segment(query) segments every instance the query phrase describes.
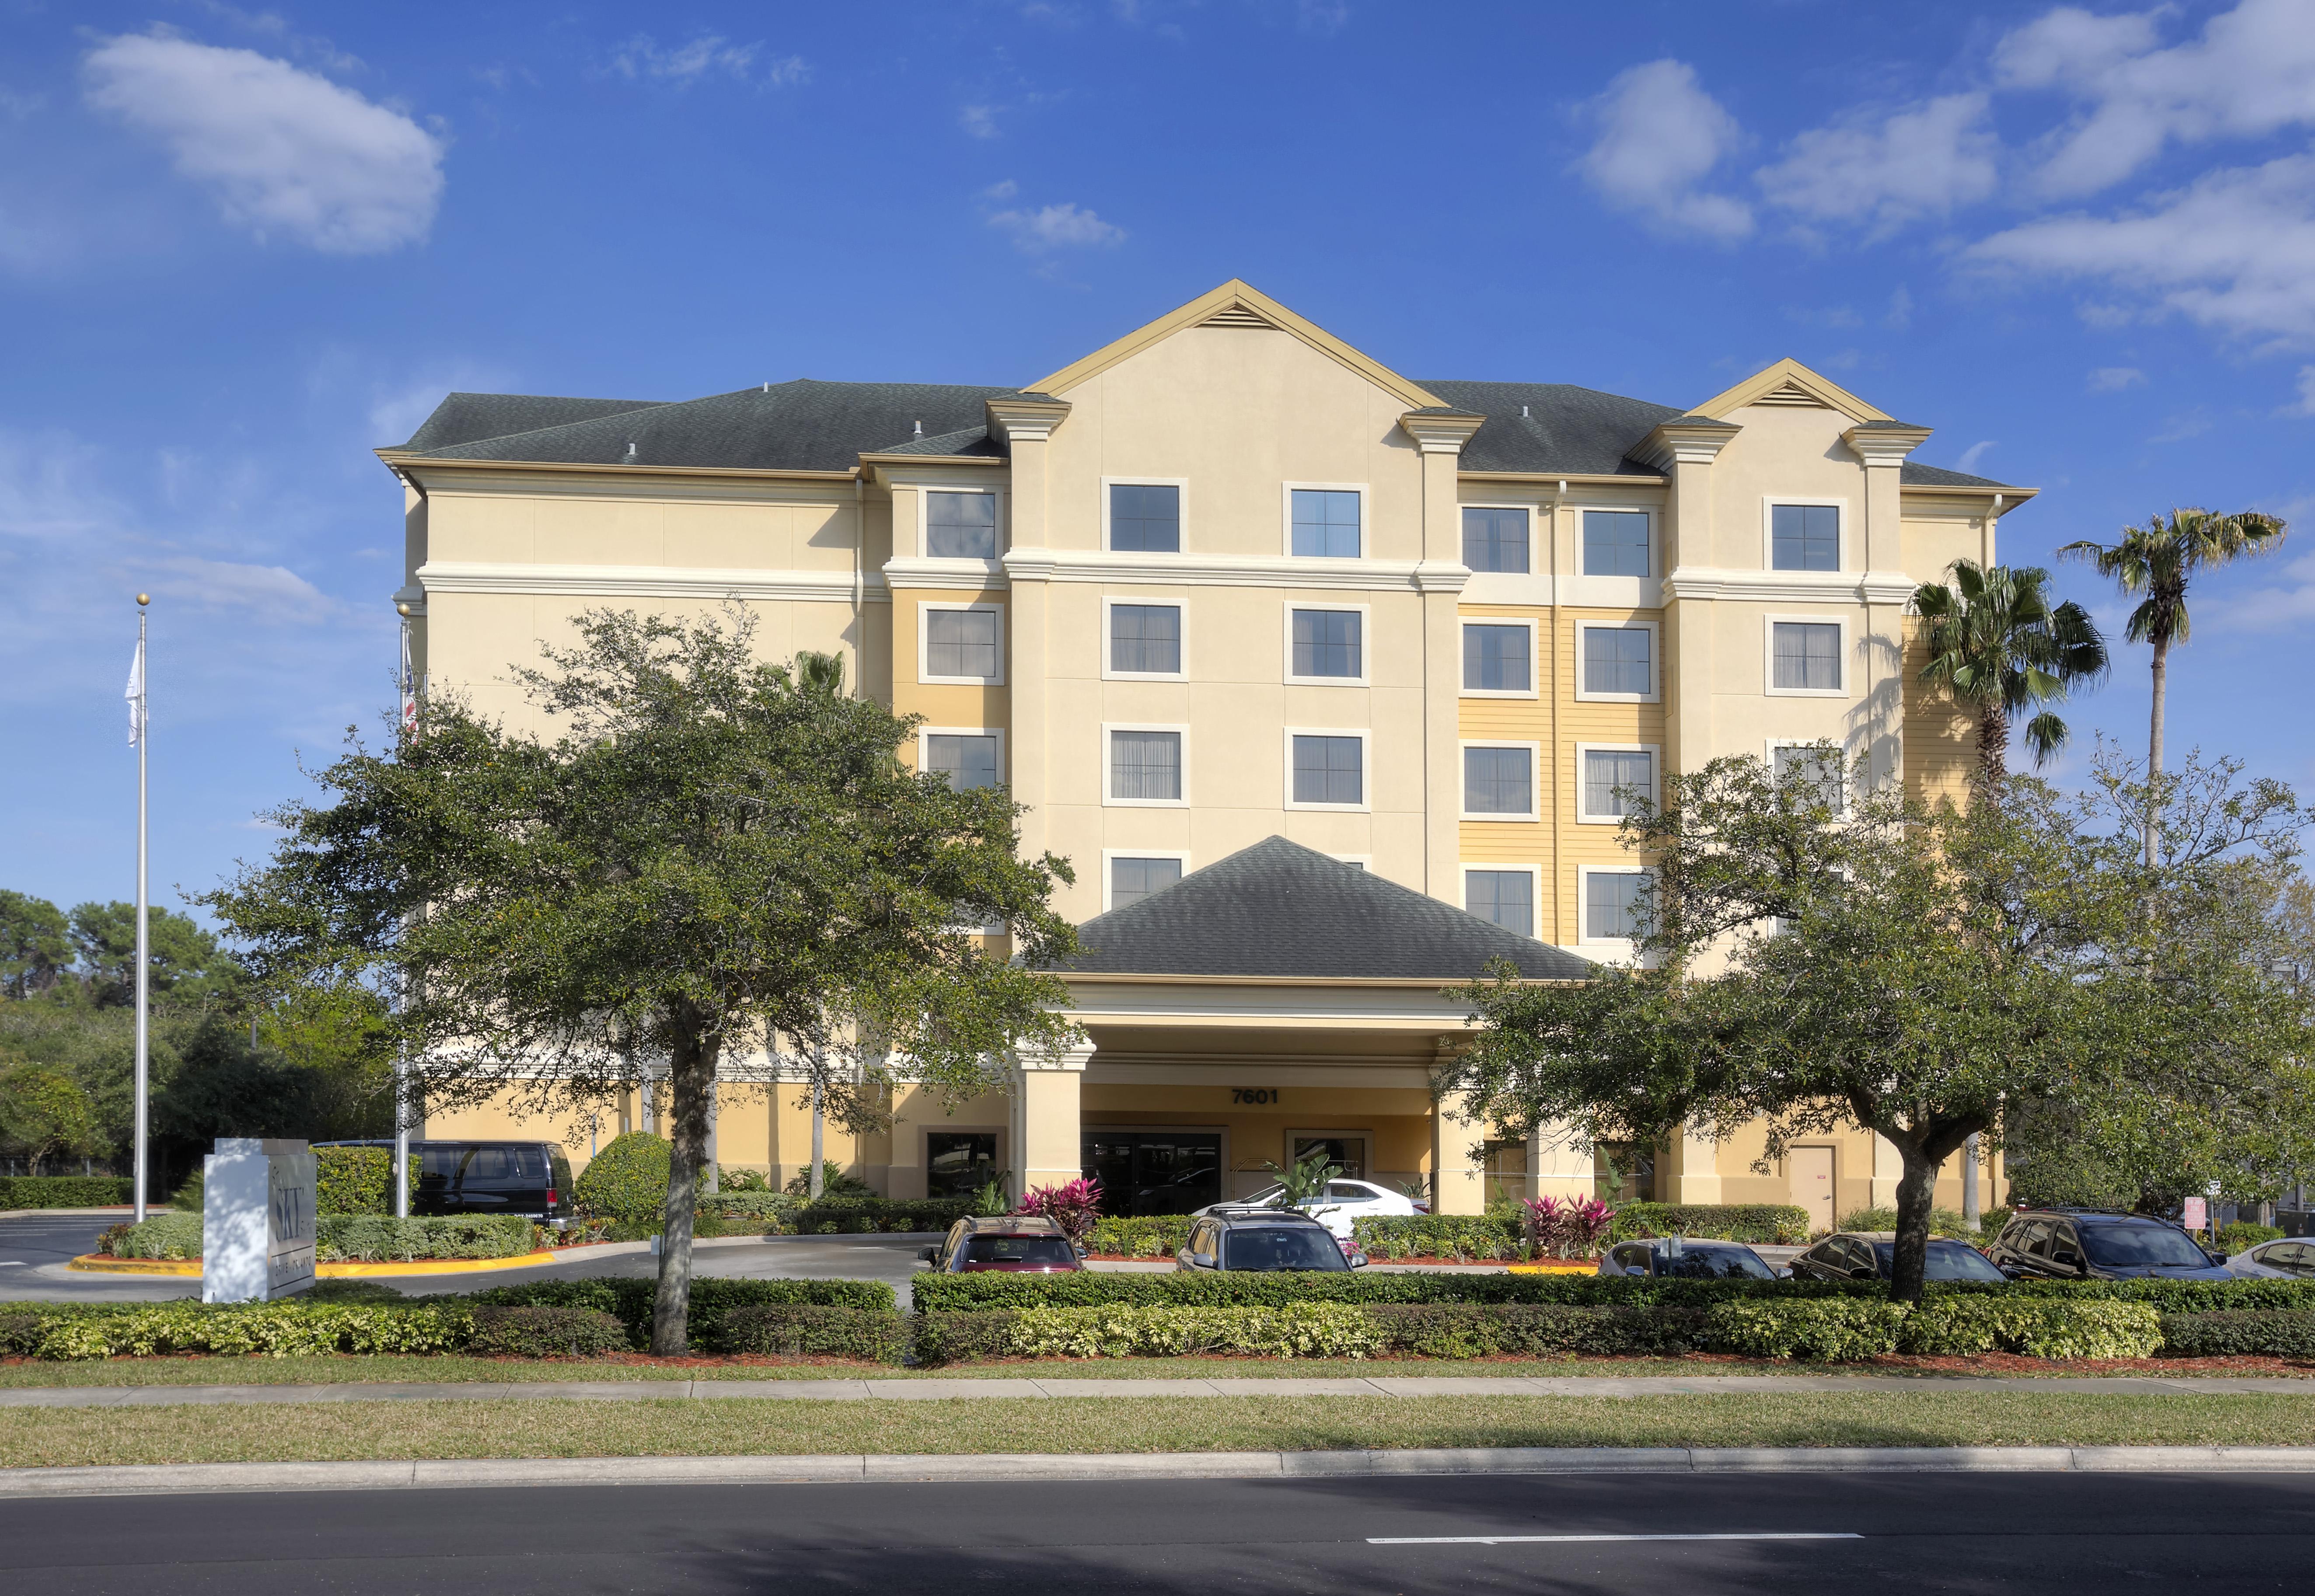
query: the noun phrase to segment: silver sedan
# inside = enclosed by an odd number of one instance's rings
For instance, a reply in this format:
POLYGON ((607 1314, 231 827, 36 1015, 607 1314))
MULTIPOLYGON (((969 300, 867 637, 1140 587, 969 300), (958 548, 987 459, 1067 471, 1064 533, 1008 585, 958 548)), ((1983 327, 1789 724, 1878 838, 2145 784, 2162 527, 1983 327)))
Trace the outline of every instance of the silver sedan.
POLYGON ((2231 1256, 2224 1264, 2229 1274, 2254 1278, 2289 1278, 2315 1279, 2315 1239, 2286 1238, 2262 1243, 2231 1256))

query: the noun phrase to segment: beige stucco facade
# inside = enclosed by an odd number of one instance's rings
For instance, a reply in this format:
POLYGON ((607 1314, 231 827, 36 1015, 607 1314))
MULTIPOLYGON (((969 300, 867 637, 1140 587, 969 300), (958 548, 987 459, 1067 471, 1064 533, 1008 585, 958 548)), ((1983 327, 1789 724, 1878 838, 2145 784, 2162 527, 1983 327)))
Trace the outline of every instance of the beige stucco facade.
MULTIPOLYGON (((1598 750, 1646 756, 1650 776, 1827 738, 1920 793, 1956 792, 1968 758, 1967 724, 1914 683, 1905 596, 1957 557, 1991 558, 1998 517, 2029 493, 1903 464, 1926 436, 1791 361, 1657 421, 1594 470, 1470 456, 1482 427, 1548 429, 1523 403, 1475 409, 1403 378, 1243 284, 1231 283, 1028 387, 986 400, 987 448, 931 454, 905 435, 839 470, 448 457, 440 451, 382 451, 405 483, 408 605, 418 667, 430 683, 524 725, 532 712, 510 678, 592 606, 695 616, 736 601, 755 616, 762 653, 841 652, 851 687, 924 721, 927 735, 992 738, 997 773, 1025 806, 1024 847, 1068 856, 1078 875, 1056 907, 1082 922, 1112 907, 1118 860, 1176 860, 1185 873, 1279 835, 1456 906, 1523 873, 1530 935, 1594 960, 1630 956, 1586 916, 1588 878, 1639 867, 1586 797, 1585 762, 1598 750), (1180 657, 1172 671, 1117 669, 1109 639, 1117 604, 1176 611, 1180 657), (1832 569, 1778 569, 1770 532, 1777 505, 1830 509, 1840 545, 1832 569), (1299 676, 1292 641, 1298 609, 1356 616, 1356 672, 1299 676), (1120 732, 1173 738, 1179 789, 1161 798, 1121 796, 1111 767, 1120 732), (1178 546, 1160 552, 1119 546, 1110 516, 1118 486, 1171 489, 1178 546), (1297 737, 1356 741, 1356 802, 1297 801, 1297 737), (1510 749, 1530 774, 1524 812, 1474 812, 1465 782, 1468 749, 1510 749), (1354 554, 1296 553, 1296 490, 1357 500, 1354 554), (1836 628, 1839 665, 1829 687, 1777 686, 1778 626, 1836 628), (965 678, 940 668, 931 628, 954 611, 995 616, 996 665, 965 678), (1474 570, 1464 556, 1468 510, 1509 510, 1530 541, 1525 570, 1474 570), (1645 640, 1645 690, 1591 691, 1585 640, 1596 629, 1645 640), (995 537, 985 556, 939 553, 929 533, 936 508, 960 493, 991 503, 995 537), (1463 629, 1476 624, 1525 635, 1525 681, 1473 687, 1463 629), (1587 512, 1645 518, 1639 568, 1603 574, 1586 563, 1587 512)), ((886 1134, 827 1137, 828 1155, 896 1197, 927 1191, 929 1162, 963 1133, 992 1139, 994 1165, 1033 1184, 1076 1175, 1096 1138, 1205 1138, 1235 1195, 1313 1139, 1344 1147, 1371 1178, 1430 1182, 1444 1211, 1477 1211, 1491 1194, 1593 1192, 1592 1156, 1545 1143, 1509 1148, 1432 1099, 1431 1069, 1466 1024, 1435 984, 1103 977, 1071 980, 1088 1046, 1017 1078, 1014 1092, 949 1108, 904 1089, 886 1134)), ((1894 1199, 1894 1149, 1848 1135, 1760 1172, 1758 1134, 1655 1149, 1656 1196, 1698 1201, 1829 1201, 1839 1213, 1894 1199)), ((807 1164, 811 1115, 772 1060, 740 1064, 717 1111, 718 1158, 788 1177, 807 1164)), ((545 1127, 582 1163, 592 1144, 648 1121, 634 1094, 615 1116, 545 1127)), ((433 1135, 502 1133, 505 1116, 477 1110, 430 1121, 433 1135)), ((1938 1201, 1960 1205, 1957 1164, 1938 1201)))

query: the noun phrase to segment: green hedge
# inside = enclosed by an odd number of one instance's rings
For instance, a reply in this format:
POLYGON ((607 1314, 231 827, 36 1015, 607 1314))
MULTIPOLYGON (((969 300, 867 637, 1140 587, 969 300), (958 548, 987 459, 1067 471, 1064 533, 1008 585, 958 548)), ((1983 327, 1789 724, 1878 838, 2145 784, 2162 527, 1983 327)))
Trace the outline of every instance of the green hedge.
POLYGON ((1108 1306, 1087 1308, 1041 1308, 993 1316, 934 1315, 921 1320, 917 1345, 919 1361, 936 1363, 1001 1358, 1172 1357, 1217 1353, 1278 1357, 1366 1357, 1383 1351, 1383 1340, 1364 1309, 1350 1303, 1308 1301, 1273 1307, 1108 1306), (977 1319, 986 1323, 957 1325, 953 1321, 977 1319))
POLYGON ((1947 1296, 1928 1299, 1918 1311, 1905 1304, 1857 1299, 1729 1301, 1714 1307, 1707 1316, 1705 1343, 1712 1350, 1757 1357, 1846 1361, 1896 1352, 1947 1355, 2003 1351, 2045 1358, 2140 1358, 2151 1356, 2164 1342, 2160 1316, 2146 1304, 2090 1299, 2068 1301, 1947 1296))
POLYGON ((1169 1258, 1186 1246, 1192 1220, 1188 1215, 1106 1217, 1097 1219, 1088 1237, 1088 1250, 1095 1254, 1131 1257, 1169 1258))
POLYGON ((976 1207, 971 1199, 896 1200, 872 1198, 827 1198, 801 1207, 793 1219, 794 1234, 945 1233, 957 1219, 973 1214, 976 1207))
POLYGON ((913 1282, 914 1300, 919 1312, 973 1311, 1107 1304, 1276 1307, 1294 1301, 1634 1304, 1659 1302, 1699 1306, 1738 1297, 1885 1296, 1886 1287, 1865 1281, 1785 1281, 1767 1280, 1663 1280, 1574 1274, 1313 1272, 1112 1272, 1089 1271, 1046 1276, 998 1272, 919 1274, 913 1282))
POLYGON ((2266 1242, 2283 1239, 2285 1234, 2280 1228, 2238 1220, 2223 1227, 2217 1232, 2216 1244, 2219 1250, 2230 1255, 2244 1251, 2266 1242))
POLYGON ((573 1196, 583 1214, 631 1225, 657 1227, 662 1220, 670 1177, 670 1150, 669 1142, 652 1133, 634 1131, 620 1135, 601 1148, 574 1180, 573 1196))
POLYGON ((901 1315, 890 1310, 806 1304, 743 1306, 723 1316, 714 1345, 725 1352, 785 1356, 828 1357, 883 1363, 900 1363, 909 1345, 908 1324, 901 1315))
MULTIPOLYGON (((324 1213, 315 1218, 317 1262, 386 1262, 426 1259, 481 1259, 519 1256, 537 1247, 537 1226, 520 1215, 452 1215, 397 1219, 385 1215, 324 1213)), ((115 1226, 99 1238, 99 1251, 125 1259, 198 1261, 202 1252, 202 1216, 167 1210, 139 1224, 115 1226)))
POLYGON ((386 1304, 310 1302, 295 1298, 262 1304, 207 1305, 187 1300, 158 1304, 0 1305, 0 1352, 63 1361, 191 1352, 222 1355, 271 1355, 346 1353, 439 1353, 464 1351, 472 1337, 474 1313, 468 1305, 457 1299, 421 1299, 386 1304))
POLYGON ((1370 1256, 1394 1261, 1411 1257, 1477 1261, 1519 1261, 1530 1255, 1521 1221, 1512 1215, 1430 1215, 1364 1217, 1353 1220, 1353 1237, 1370 1256))
POLYGON ((133 1182, 129 1177, 93 1176, 0 1176, 0 1210, 120 1206, 133 1202, 133 1182))
POLYGON ((100 1235, 94 1250, 101 1255, 127 1259, 184 1261, 200 1259, 202 1249, 202 1216, 198 1213, 163 1210, 141 1223, 124 1223, 111 1227, 100 1235))
MULTIPOLYGON (((316 1211, 321 1214, 390 1214, 395 1204, 392 1149, 382 1148, 320 1148, 314 1149, 316 1161, 316 1211)), ((413 1194, 419 1190, 420 1159, 413 1154, 408 1160, 409 1186, 413 1194)))
POLYGON ((1615 1241, 1655 1236, 1673 1236, 1774 1245, 1796 1245, 1805 1242, 1811 1234, 1811 1219, 1805 1209, 1787 1205, 1687 1205, 1630 1201, 1616 1209, 1610 1237, 1615 1241))
POLYGON ((1553 1303, 1512 1304, 1373 1304, 1363 1308, 1389 1352, 1432 1358, 1465 1358, 1505 1354, 1544 1358, 1681 1355, 1702 1344, 1705 1309, 1672 1306, 1591 1307, 1553 1303))
POLYGON ((545 1307, 483 1307, 472 1310, 472 1332, 466 1350, 474 1355, 526 1357, 583 1357, 628 1350, 629 1339, 624 1326, 609 1314, 587 1308, 545 1307))
POLYGON ((2160 1320, 2166 1356, 2185 1357, 2258 1356, 2315 1359, 2315 1308, 2277 1310, 2229 1310, 2163 1314, 2160 1320))
MULTIPOLYGON (((896 1300, 891 1286, 880 1281, 695 1278, 692 1282, 687 1330, 694 1345, 717 1346, 725 1317, 739 1309, 756 1307, 809 1305, 894 1312, 896 1300)), ((463 1299, 477 1306, 544 1306, 588 1308, 608 1313, 623 1324, 634 1348, 648 1346, 656 1281, 647 1277, 565 1281, 542 1281, 482 1290, 463 1299)))

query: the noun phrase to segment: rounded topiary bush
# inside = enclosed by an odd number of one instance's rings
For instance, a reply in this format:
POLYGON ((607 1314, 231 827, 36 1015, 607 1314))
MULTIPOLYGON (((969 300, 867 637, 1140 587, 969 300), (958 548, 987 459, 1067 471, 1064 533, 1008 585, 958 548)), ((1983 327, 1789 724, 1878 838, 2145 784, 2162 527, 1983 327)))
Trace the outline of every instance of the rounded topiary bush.
POLYGON ((602 1148, 577 1178, 574 1190, 577 1201, 587 1215, 627 1223, 656 1225, 663 1215, 670 1171, 670 1146, 666 1140, 647 1132, 631 1132, 619 1136, 602 1148))

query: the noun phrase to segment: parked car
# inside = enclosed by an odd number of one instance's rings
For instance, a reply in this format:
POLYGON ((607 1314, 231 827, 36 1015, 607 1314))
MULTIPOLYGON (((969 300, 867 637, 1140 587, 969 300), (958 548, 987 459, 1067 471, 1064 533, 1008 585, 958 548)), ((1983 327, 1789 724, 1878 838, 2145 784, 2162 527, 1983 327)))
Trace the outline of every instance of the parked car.
POLYGON ((1289 1271, 1343 1272, 1366 1264, 1364 1255, 1339 1240, 1328 1228, 1312 1217, 1288 1208, 1219 1207, 1195 1217, 1187 1245, 1175 1255, 1178 1271, 1270 1272, 1289 1271))
MULTIPOLYGON (((1793 1278, 1823 1280, 1889 1280, 1893 1276, 1895 1237, 1891 1233, 1848 1232, 1830 1236, 1794 1259, 1789 1269, 1793 1278)), ((1924 1279, 1934 1281, 1980 1281, 1998 1282, 2008 1278, 1976 1249, 1952 1239, 1933 1237, 1929 1240, 1924 1279)))
POLYGON ((2222 1280, 2231 1278, 2223 1257, 2208 1253, 2178 1226, 2150 1216, 2073 1209, 2022 1210, 2011 1216, 1986 1255, 2005 1275, 2014 1279, 2163 1278, 2222 1280))
POLYGON ((2230 1275, 2257 1278, 2315 1278, 2315 1242, 2293 1237, 2262 1243, 2231 1256, 2224 1266, 2230 1275))
MULTIPOLYGON (((1427 1203, 1375 1182, 1338 1176, 1326 1182, 1322 1193, 1291 1205, 1319 1220, 1339 1238, 1348 1240, 1357 1218, 1383 1216, 1408 1216, 1429 1212, 1427 1203)), ((1199 1216, 1250 1207, 1284 1209, 1286 1187, 1275 1183, 1242 1200, 1211 1204, 1194 1211, 1199 1216)))
MULTIPOLYGON (((575 1212, 572 1173, 562 1146, 546 1141, 414 1139, 409 1145, 421 1167, 418 1182, 411 1194, 411 1212, 415 1215, 479 1213, 520 1214, 542 1222, 563 1223, 575 1212)), ((392 1139, 368 1139, 315 1143, 315 1147, 394 1148, 392 1139)))
POLYGON ((1082 1271, 1083 1261, 1060 1228, 1051 1219, 1031 1216, 963 1217, 955 1222, 941 1243, 922 1249, 920 1255, 936 1272, 992 1272, 1054 1273, 1082 1271))
POLYGON ((1602 1257, 1598 1273, 1602 1276, 1645 1276, 1703 1279, 1729 1278, 1776 1279, 1777 1273, 1750 1246, 1733 1242, 1672 1237, 1630 1241, 1613 1246, 1602 1257))

